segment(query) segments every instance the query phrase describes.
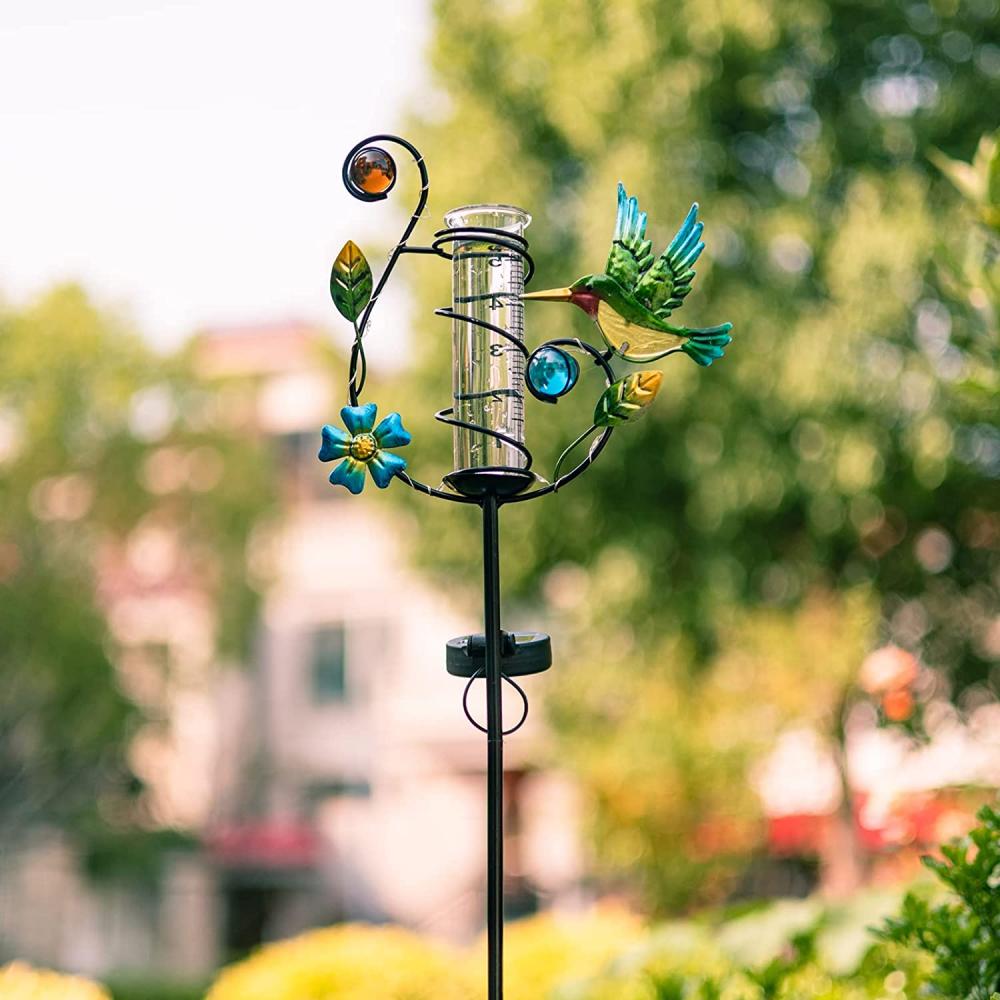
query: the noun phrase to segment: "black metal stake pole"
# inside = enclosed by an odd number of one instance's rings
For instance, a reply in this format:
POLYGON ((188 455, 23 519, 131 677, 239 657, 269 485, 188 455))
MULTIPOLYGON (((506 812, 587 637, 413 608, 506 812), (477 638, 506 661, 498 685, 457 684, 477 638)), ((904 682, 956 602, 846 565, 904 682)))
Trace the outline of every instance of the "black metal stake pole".
POLYGON ((499 503, 496 495, 487 495, 482 502, 483 511, 485 674, 487 694, 487 731, 488 751, 487 774, 487 895, 488 972, 488 1000, 502 1000, 503 994, 503 746, 499 556, 498 519, 499 503))

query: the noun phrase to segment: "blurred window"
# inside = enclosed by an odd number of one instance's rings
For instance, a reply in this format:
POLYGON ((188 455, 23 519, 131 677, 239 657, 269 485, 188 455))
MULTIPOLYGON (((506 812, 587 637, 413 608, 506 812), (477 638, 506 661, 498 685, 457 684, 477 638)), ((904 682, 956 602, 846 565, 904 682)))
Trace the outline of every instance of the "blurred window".
POLYGON ((308 461, 314 461, 316 457, 314 453, 319 449, 315 442, 317 436, 315 432, 308 432, 296 431, 277 435, 277 441, 286 465, 296 468, 308 461))
POLYGON ((365 778, 346 778, 341 780, 319 781, 311 782, 304 787, 303 793, 307 808, 314 810, 317 805, 333 799, 366 799, 371 797, 371 785, 365 778))
POLYGON ((327 625, 316 630, 313 636, 311 677, 313 700, 317 703, 345 701, 348 697, 346 670, 346 650, 345 631, 342 625, 327 625))

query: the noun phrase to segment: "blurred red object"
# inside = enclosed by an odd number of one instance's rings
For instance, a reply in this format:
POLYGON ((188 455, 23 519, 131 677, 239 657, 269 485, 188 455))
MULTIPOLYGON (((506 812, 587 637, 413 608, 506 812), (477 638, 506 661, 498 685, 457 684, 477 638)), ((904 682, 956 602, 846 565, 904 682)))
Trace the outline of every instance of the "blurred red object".
POLYGON ((259 822, 219 826, 204 838, 212 860, 219 864, 234 867, 301 868, 314 866, 319 858, 320 838, 310 826, 300 823, 259 822))
POLYGON ((802 813, 770 817, 768 823, 768 841, 771 852, 777 855, 809 855, 818 853, 831 819, 831 815, 807 814, 802 813))
POLYGON ((895 722, 903 722, 912 716, 915 704, 913 696, 907 688, 888 690, 882 697, 882 705, 884 713, 889 720, 895 722))
MULTIPOLYGON (((913 847, 923 850, 935 848, 940 842, 965 833, 974 823, 974 810, 958 796, 939 791, 910 796, 894 804, 890 812, 874 814, 867 808, 870 795, 858 790, 853 797, 854 824, 858 842, 867 852, 880 853, 906 847, 913 847)), ((768 817, 768 847, 774 855, 819 855, 834 818, 833 814, 798 813, 768 817)))

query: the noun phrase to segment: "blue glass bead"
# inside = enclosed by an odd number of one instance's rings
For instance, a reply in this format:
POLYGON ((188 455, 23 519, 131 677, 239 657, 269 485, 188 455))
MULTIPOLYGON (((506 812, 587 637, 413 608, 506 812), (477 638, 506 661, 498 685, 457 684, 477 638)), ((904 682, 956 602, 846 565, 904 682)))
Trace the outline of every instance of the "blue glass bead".
POLYGON ((567 352, 552 346, 545 346, 534 353, 529 362, 527 373, 528 382, 536 394, 553 399, 568 393, 576 384, 579 374, 579 365, 575 358, 567 352))

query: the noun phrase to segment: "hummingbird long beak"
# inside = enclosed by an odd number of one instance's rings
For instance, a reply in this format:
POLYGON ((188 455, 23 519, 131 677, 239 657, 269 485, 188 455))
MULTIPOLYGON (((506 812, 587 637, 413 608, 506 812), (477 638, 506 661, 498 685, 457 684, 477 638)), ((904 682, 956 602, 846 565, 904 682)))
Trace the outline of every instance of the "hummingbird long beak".
POLYGON ((561 301, 571 301, 573 297, 573 291, 568 287, 556 288, 522 294, 521 299, 526 300, 561 301))

